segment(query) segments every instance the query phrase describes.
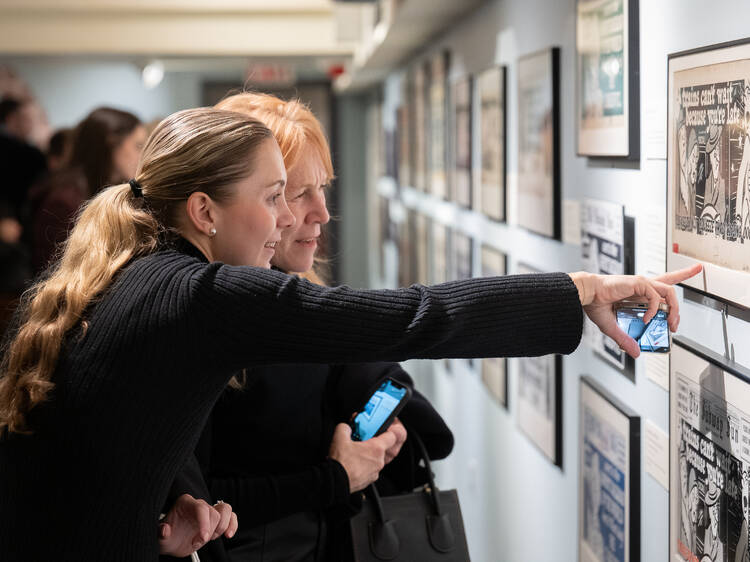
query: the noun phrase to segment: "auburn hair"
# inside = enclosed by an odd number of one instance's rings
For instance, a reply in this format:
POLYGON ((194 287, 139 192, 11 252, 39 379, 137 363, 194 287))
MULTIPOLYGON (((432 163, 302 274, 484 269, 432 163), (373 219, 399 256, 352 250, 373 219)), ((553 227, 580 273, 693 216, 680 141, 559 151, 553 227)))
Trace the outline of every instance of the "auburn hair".
POLYGON ((0 368, 0 432, 28 432, 27 415, 33 407, 46 400, 54 385, 52 378, 64 339, 80 322, 86 330, 84 311, 103 294, 123 267, 134 259, 155 252, 163 241, 178 235, 186 201, 193 192, 202 192, 218 202, 227 201, 233 194, 232 185, 251 174, 257 149, 265 139, 273 138, 271 132, 258 121, 238 113, 210 108, 198 108, 175 113, 161 122, 147 140, 135 178, 141 184, 143 197, 136 197, 128 183, 108 187, 82 206, 59 260, 52 266, 47 275, 24 294, 20 307, 20 326, 5 351, 0 368))

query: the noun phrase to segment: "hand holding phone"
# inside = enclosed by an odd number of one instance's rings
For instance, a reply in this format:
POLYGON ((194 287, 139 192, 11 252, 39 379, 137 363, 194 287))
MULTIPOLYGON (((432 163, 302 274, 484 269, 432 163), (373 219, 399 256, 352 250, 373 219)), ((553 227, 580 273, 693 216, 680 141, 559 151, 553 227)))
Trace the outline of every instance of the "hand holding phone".
POLYGON ((411 397, 411 389, 392 378, 388 378, 374 389, 361 411, 355 414, 352 421, 352 439, 358 441, 365 441, 384 432, 390 425, 411 397))
POLYGON ((671 348, 671 335, 667 320, 669 308, 666 304, 662 304, 654 317, 647 323, 642 322, 649 304, 623 301, 615 305, 615 311, 618 325, 625 333, 637 342, 641 351, 646 352, 668 353, 671 348))

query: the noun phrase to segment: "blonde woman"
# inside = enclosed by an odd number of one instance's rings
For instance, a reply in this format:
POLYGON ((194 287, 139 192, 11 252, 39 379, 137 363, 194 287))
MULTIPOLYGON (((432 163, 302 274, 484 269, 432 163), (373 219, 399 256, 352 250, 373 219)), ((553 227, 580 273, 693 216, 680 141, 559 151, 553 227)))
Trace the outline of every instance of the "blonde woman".
MULTIPOLYGON (((210 411, 229 379, 243 367, 286 362, 345 362, 572 352, 581 340, 582 308, 599 326, 616 336, 611 303, 638 294, 648 299, 651 317, 664 297, 672 306, 670 327, 678 327, 675 291, 664 282, 624 276, 604 277, 581 273, 491 278, 389 291, 367 291, 325 287, 268 269, 283 231, 295 224, 284 198, 286 171, 279 147, 267 127, 236 113, 203 108, 178 112, 161 123, 148 139, 135 179, 100 192, 81 211, 56 268, 30 291, 21 310, 21 321, 4 356, 0 380, 0 560, 156 560, 158 553, 156 524, 170 484, 192 450, 210 411)), ((697 272, 692 268, 665 279, 677 282, 697 272)), ((628 348, 624 333, 617 341, 628 348)))

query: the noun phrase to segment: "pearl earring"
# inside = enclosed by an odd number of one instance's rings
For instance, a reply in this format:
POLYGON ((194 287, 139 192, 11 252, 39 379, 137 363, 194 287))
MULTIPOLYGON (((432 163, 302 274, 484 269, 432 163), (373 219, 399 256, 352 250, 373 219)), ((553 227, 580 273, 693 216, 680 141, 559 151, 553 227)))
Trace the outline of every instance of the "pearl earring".
POLYGON ((209 231, 209 236, 211 237, 215 236, 217 232, 215 228, 213 227, 211 227, 209 231))

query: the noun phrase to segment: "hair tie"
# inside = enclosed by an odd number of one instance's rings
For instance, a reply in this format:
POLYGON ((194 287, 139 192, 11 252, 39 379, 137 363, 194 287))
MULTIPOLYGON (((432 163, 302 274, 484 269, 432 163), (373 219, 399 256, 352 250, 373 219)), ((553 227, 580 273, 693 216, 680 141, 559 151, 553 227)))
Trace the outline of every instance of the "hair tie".
POLYGON ((128 182, 130 186, 133 193, 134 197, 138 198, 142 198, 143 197, 143 193, 142 188, 140 184, 137 180, 133 179, 132 179, 128 182))

